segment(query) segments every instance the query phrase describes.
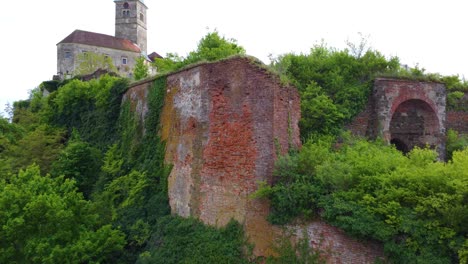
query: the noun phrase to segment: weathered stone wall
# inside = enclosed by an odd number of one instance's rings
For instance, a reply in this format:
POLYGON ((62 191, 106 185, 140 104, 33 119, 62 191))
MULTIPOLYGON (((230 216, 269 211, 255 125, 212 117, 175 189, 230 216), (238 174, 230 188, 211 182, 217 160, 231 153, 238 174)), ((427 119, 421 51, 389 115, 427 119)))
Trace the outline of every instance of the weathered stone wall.
POLYGON ((57 45, 57 73, 60 73, 64 75, 69 74, 74 76, 76 68, 80 65, 77 59, 78 55, 84 52, 91 52, 103 55, 109 56, 112 60, 113 64, 117 67, 118 73, 122 76, 129 77, 134 73, 132 72, 136 62, 136 59, 142 55, 137 52, 118 50, 104 47, 100 47, 83 44, 73 43, 61 43, 57 45), (122 58, 127 58, 127 64, 125 65, 122 64, 122 58), (70 53, 69 57, 65 57, 67 52, 70 53))
MULTIPOLYGON (((255 64, 249 58, 235 58, 224 61, 199 65, 167 76, 166 96, 161 117, 161 136, 166 142, 166 161, 174 166, 168 180, 168 193, 172 212, 185 217, 193 216, 210 225, 223 226, 233 218, 243 224, 246 234, 255 246, 254 253, 258 256, 267 256, 273 254, 273 245, 276 239, 283 234, 282 229, 267 222, 266 218, 269 212, 268 200, 252 199, 249 195, 257 190, 259 181, 272 182, 273 167, 277 154, 284 154, 292 147, 296 148, 300 146, 298 123, 300 116, 300 105, 298 92, 295 88, 282 86, 277 77, 255 64)), ((291 230, 308 230, 311 244, 323 248, 327 253, 329 263, 373 263, 374 259, 382 256, 382 248, 377 244, 368 245, 349 238, 340 230, 319 221, 303 225, 291 226, 291 230)), ((144 82, 130 87, 123 100, 130 100, 132 108, 143 121, 148 109, 146 99, 151 82, 144 82)))
POLYGON ((130 40, 138 45, 142 52, 147 53, 147 20, 146 15, 147 7, 142 1, 138 0, 131 0, 127 1, 115 1, 116 6, 115 17, 115 37, 120 38, 126 39, 130 40), (124 4, 127 4, 129 8, 125 8, 124 4))

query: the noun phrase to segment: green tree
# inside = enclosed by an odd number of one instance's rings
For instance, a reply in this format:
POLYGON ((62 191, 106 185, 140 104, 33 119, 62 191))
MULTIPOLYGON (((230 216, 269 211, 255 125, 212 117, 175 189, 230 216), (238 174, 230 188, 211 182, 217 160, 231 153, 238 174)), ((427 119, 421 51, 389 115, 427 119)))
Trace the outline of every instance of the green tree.
POLYGON ((393 72, 399 68, 398 58, 386 59, 381 53, 368 49, 364 54, 365 46, 356 46, 352 53, 348 50, 339 51, 328 47, 324 44, 314 46, 308 54, 284 54, 273 60, 270 67, 281 75, 281 80, 287 80, 297 87, 301 96, 301 108, 304 114, 301 121, 301 134, 303 138, 308 138, 311 133, 337 133, 344 123, 355 117, 364 107, 370 94, 374 77, 379 74, 393 72))
POLYGON ((55 176, 61 175, 68 179, 75 179, 79 191, 83 193, 85 198, 89 198, 99 175, 102 161, 101 153, 98 149, 93 147, 88 143, 81 140, 76 130, 72 134, 72 138, 68 141, 66 146, 53 164, 51 174, 55 176))
POLYGON ((200 40, 197 47, 195 51, 190 52, 186 59, 187 63, 191 64, 196 62, 205 60, 209 61, 213 61, 225 58, 230 56, 237 55, 241 55, 245 54, 245 49, 237 44, 237 41, 234 39, 227 39, 223 36, 220 36, 216 30, 209 33, 200 40))
POLYGON ((14 144, 11 145, 8 150, 5 151, 5 157, 11 166, 12 172, 16 173, 19 169, 23 169, 35 162, 40 166, 43 173, 49 173, 52 164, 62 150, 65 139, 65 134, 63 130, 47 125, 39 125, 36 129, 26 134, 14 144))
POLYGON ((146 63, 146 59, 145 58, 141 56, 142 57, 137 58, 135 66, 133 70, 133 75, 135 80, 140 80, 146 78, 148 75, 149 67, 146 63))
POLYGON ((116 68, 113 63, 111 58, 105 55, 92 52, 84 52, 76 55, 77 67, 75 70, 75 75, 85 75, 93 73, 99 69, 109 70, 107 71, 115 72, 116 68))
POLYGON ((221 35, 216 31, 210 32, 201 39, 198 44, 197 49, 189 53, 187 57, 185 58, 173 53, 168 53, 165 59, 155 59, 155 65, 159 72, 170 72, 181 68, 187 65, 203 61, 216 61, 230 56, 239 55, 245 55, 245 50, 242 46, 238 45, 235 39, 228 39, 221 35))
POLYGON ((100 225, 98 215, 92 211, 91 203, 84 200, 81 194, 76 191, 75 182, 71 180, 66 180, 62 177, 52 178, 48 176, 40 176, 39 166, 32 166, 9 179, 10 181, 0 180, 0 248, 0 263, 59 263, 65 261, 72 263, 92 263, 109 262, 124 246, 124 236, 120 231, 112 229, 110 225, 100 225))

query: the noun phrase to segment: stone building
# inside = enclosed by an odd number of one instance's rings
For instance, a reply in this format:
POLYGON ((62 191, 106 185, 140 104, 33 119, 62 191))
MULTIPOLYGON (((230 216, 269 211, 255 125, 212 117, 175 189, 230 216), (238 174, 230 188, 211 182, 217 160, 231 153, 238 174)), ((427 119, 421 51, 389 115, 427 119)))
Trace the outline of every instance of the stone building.
POLYGON ((115 36, 108 35, 80 30, 75 30, 69 35, 57 44, 57 74, 60 79, 68 78, 76 74, 76 70, 80 63, 77 58, 78 54, 90 52, 100 54, 110 58, 120 75, 131 78, 136 59, 141 56, 145 57, 148 63, 155 57, 160 57, 157 53, 153 52, 151 56, 147 56, 147 19, 146 15, 147 7, 142 0, 115 0, 115 36))

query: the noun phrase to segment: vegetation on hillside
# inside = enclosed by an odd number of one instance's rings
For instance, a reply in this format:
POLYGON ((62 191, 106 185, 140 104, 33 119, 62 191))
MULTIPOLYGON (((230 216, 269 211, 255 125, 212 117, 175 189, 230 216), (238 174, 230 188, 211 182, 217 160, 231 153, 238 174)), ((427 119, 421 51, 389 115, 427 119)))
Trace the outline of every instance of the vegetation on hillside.
POLYGON ((270 222, 278 224, 284 224, 298 217, 309 219, 319 217, 359 238, 377 240, 383 242, 385 251, 390 260, 395 263, 454 263, 466 253, 466 242, 468 215, 468 149, 454 153, 452 161, 445 163, 436 161, 437 155, 434 151, 426 149, 415 149, 406 156, 395 149, 380 142, 371 142, 360 139, 355 139, 345 135, 341 137, 339 146, 335 143, 336 139, 330 136, 308 141, 299 152, 282 157, 278 162, 275 174, 277 183, 273 186, 264 185, 256 194, 261 197, 267 197, 271 200, 273 210, 270 216, 270 222))
MULTIPOLYGON (((220 229, 206 226, 194 219, 171 217, 167 194, 167 178, 171 168, 164 161, 165 147, 158 134, 160 113, 165 95, 166 77, 159 75, 148 93, 148 111, 143 128, 138 116, 133 115, 129 102, 121 102, 130 80, 108 76, 86 82, 75 79, 62 82, 49 81, 32 91, 29 99, 14 103, 12 122, 0 117, 0 263, 55 263, 65 260, 74 263, 245 263, 252 261, 250 249, 240 225, 234 221, 220 229), (44 97, 44 89, 51 93, 44 97)), ((416 149, 407 156, 380 142, 372 142, 351 138, 341 132, 343 125, 361 111, 365 104, 375 77, 382 75, 425 77, 421 69, 401 70, 397 57, 388 59, 377 51, 360 49, 337 50, 320 45, 312 48, 309 54, 286 54, 272 60, 271 69, 279 73, 282 79, 295 85, 300 90, 302 117, 300 124, 305 147, 278 160, 276 174, 277 180, 274 186, 264 185, 256 195, 271 199, 273 211, 269 221, 282 225, 298 217, 306 219, 320 217, 357 237, 382 241, 389 259, 399 263, 433 263, 466 262, 468 257, 467 227, 468 167, 467 137, 451 131, 448 136, 449 163, 436 162, 434 152, 416 149)), ((202 38, 196 49, 185 57, 170 55, 155 62, 161 73, 177 70, 193 63, 218 60, 233 55, 244 54, 245 50, 233 40, 222 37, 215 31, 202 38)), ((278 257, 267 259, 268 263, 307 263, 320 261, 320 257, 302 242, 296 248, 287 243, 281 243, 278 257)), ((436 79, 447 84, 449 92, 449 106, 453 109, 466 110, 460 95, 468 85, 457 76, 443 77, 436 79)))

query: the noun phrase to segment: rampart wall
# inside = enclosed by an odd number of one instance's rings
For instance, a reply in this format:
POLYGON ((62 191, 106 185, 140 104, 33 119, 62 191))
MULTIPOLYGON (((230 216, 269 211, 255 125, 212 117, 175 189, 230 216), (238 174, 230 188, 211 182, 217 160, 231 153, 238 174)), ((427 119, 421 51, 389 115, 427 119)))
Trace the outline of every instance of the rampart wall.
MULTIPOLYGON (((300 138, 298 124, 300 117, 300 100, 296 88, 281 85, 278 77, 272 74, 251 59, 239 57, 217 62, 198 65, 167 76, 166 94, 161 119, 161 134, 166 143, 166 162, 174 165, 168 180, 168 192, 172 213, 185 217, 195 217, 210 225, 223 226, 233 218, 243 224, 247 236, 255 246, 254 254, 258 256, 266 256, 274 254, 273 247, 274 242, 283 232, 282 228, 269 224, 266 218, 269 212, 269 205, 267 200, 251 198, 251 194, 256 191, 260 181, 271 182, 275 160, 279 154, 285 154, 291 148, 300 148, 300 138)), ((311 245, 321 248, 326 253, 328 263, 373 263, 375 259, 382 256, 382 247, 374 243, 365 243, 349 238, 340 230, 320 221, 288 227, 299 235, 302 230, 308 230, 311 245)), ((150 80, 134 85, 127 92, 123 100, 131 100, 132 109, 141 121, 148 111, 146 99, 149 90, 152 86, 150 80)))

